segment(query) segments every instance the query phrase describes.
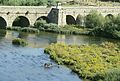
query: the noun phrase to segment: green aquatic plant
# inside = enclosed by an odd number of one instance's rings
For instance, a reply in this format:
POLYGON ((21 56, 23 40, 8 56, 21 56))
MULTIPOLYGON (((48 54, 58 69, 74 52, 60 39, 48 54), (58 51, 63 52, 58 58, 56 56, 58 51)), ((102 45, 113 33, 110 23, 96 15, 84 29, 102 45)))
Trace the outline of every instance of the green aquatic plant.
MULTIPOLYGON (((109 71, 114 69, 116 68, 120 68, 120 51, 119 46, 120 45, 109 42, 105 42, 99 45, 94 44, 90 45, 79 45, 81 46, 73 45, 68 45, 59 43, 55 44, 52 44, 45 49, 45 53, 50 54, 50 57, 54 60, 59 64, 65 65, 72 69, 72 71, 76 72, 78 75, 84 79, 89 79, 91 81, 107 81, 107 79, 109 78, 111 79, 113 79, 115 77, 119 77, 119 75, 115 72, 113 72, 112 75, 115 73, 115 76, 113 77, 109 77, 111 76, 109 71), (106 79, 106 75, 107 73, 107 78, 106 79)), ((120 79, 118 78, 117 80, 119 81, 120 79)))
POLYGON ((15 38, 17 39, 13 39, 12 42, 13 45, 16 45, 25 46, 29 44, 27 43, 26 40, 19 38, 15 38))

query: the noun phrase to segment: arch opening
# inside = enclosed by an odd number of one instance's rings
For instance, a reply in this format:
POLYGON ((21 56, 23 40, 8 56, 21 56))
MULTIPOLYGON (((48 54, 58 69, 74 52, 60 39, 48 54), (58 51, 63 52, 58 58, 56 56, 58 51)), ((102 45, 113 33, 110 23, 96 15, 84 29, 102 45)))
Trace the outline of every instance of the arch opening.
POLYGON ((45 20, 47 22, 45 23, 50 23, 50 22, 49 18, 45 16, 43 16, 39 17, 36 21, 41 20, 45 20))
POLYGON ((7 24, 6 20, 2 17, 0 17, 0 28, 6 28, 7 24))
POLYGON ((111 14, 109 14, 105 16, 105 19, 113 19, 115 17, 111 14))
POLYGON ((69 25, 75 25, 76 23, 76 21, 74 17, 70 15, 66 15, 66 23, 69 25))
POLYGON ((23 16, 18 16, 13 22, 12 26, 27 27, 31 26, 30 25, 30 23, 28 19, 29 18, 27 18, 23 16))

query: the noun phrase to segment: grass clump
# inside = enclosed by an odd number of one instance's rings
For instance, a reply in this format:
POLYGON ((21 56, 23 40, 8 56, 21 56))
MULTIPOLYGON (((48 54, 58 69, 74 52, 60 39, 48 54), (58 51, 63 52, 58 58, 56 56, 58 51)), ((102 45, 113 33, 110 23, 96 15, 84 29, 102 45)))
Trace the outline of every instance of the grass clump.
POLYGON ((39 29, 36 28, 26 27, 21 28, 23 27, 7 27, 7 30, 12 30, 25 32, 30 33, 39 33, 39 29))
POLYGON ((39 30, 35 28, 25 27, 21 29, 22 32, 35 33, 39 33, 39 30))
POLYGON ((81 46, 73 45, 68 45, 59 43, 50 45, 50 46, 45 49, 45 53, 51 54, 50 55, 50 57, 56 61, 59 64, 65 65, 72 69, 72 71, 76 72, 78 75, 84 79, 89 79, 91 81, 120 81, 119 75, 120 73, 120 52, 119 45, 114 44, 109 42, 106 42, 99 45, 94 44, 90 45, 79 45, 81 46), (119 69, 119 71, 115 71, 114 68, 119 69), (113 77, 110 76, 112 75, 113 77), (115 78, 116 77, 118 78, 115 78))
POLYGON ((28 45, 28 44, 25 40, 20 38, 15 38, 17 39, 13 39, 12 42, 13 45, 17 45, 24 46, 28 45))
POLYGON ((21 31, 21 27, 7 27, 7 30, 10 30, 21 31))

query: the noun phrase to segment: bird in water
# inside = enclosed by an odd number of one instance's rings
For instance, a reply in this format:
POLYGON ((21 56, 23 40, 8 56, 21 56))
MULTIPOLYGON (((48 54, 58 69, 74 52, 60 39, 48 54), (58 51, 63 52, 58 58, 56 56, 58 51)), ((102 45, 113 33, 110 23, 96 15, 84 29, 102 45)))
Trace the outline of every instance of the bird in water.
POLYGON ((48 68, 52 67, 52 63, 45 63, 44 66, 46 68, 48 68))

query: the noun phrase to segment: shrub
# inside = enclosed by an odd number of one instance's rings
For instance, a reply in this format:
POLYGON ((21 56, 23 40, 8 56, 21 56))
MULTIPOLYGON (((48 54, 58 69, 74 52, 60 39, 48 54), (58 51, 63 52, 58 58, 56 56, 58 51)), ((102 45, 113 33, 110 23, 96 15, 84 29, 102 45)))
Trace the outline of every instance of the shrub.
POLYGON ((17 39, 13 39, 12 42, 13 45, 17 45, 26 46, 28 44, 24 39, 16 38, 17 39))
POLYGON ((120 31, 120 14, 118 14, 115 20, 115 24, 117 25, 117 30, 120 31))
POLYGON ((57 24, 49 23, 50 24, 46 24, 42 27, 45 29, 57 29, 58 27, 58 25, 57 24))
POLYGON ((39 33, 39 30, 35 28, 25 27, 21 29, 22 32, 35 33, 39 33))
POLYGON ((17 27, 15 26, 13 27, 8 27, 5 29, 10 30, 20 31, 21 29, 21 27, 17 27))
POLYGON ((42 27, 47 23, 46 20, 40 19, 41 20, 37 20, 34 25, 35 28, 41 28, 42 27))
POLYGON ((111 70, 107 73, 106 74, 104 78, 104 81, 120 81, 120 69, 113 69, 111 70))
POLYGON ((103 26, 104 22, 104 18, 101 14, 96 11, 91 11, 89 15, 86 16, 86 18, 85 23, 86 27, 90 28, 101 27, 103 26))
POLYGON ((79 26, 83 26, 84 21, 84 17, 79 14, 76 19, 76 24, 79 26))

